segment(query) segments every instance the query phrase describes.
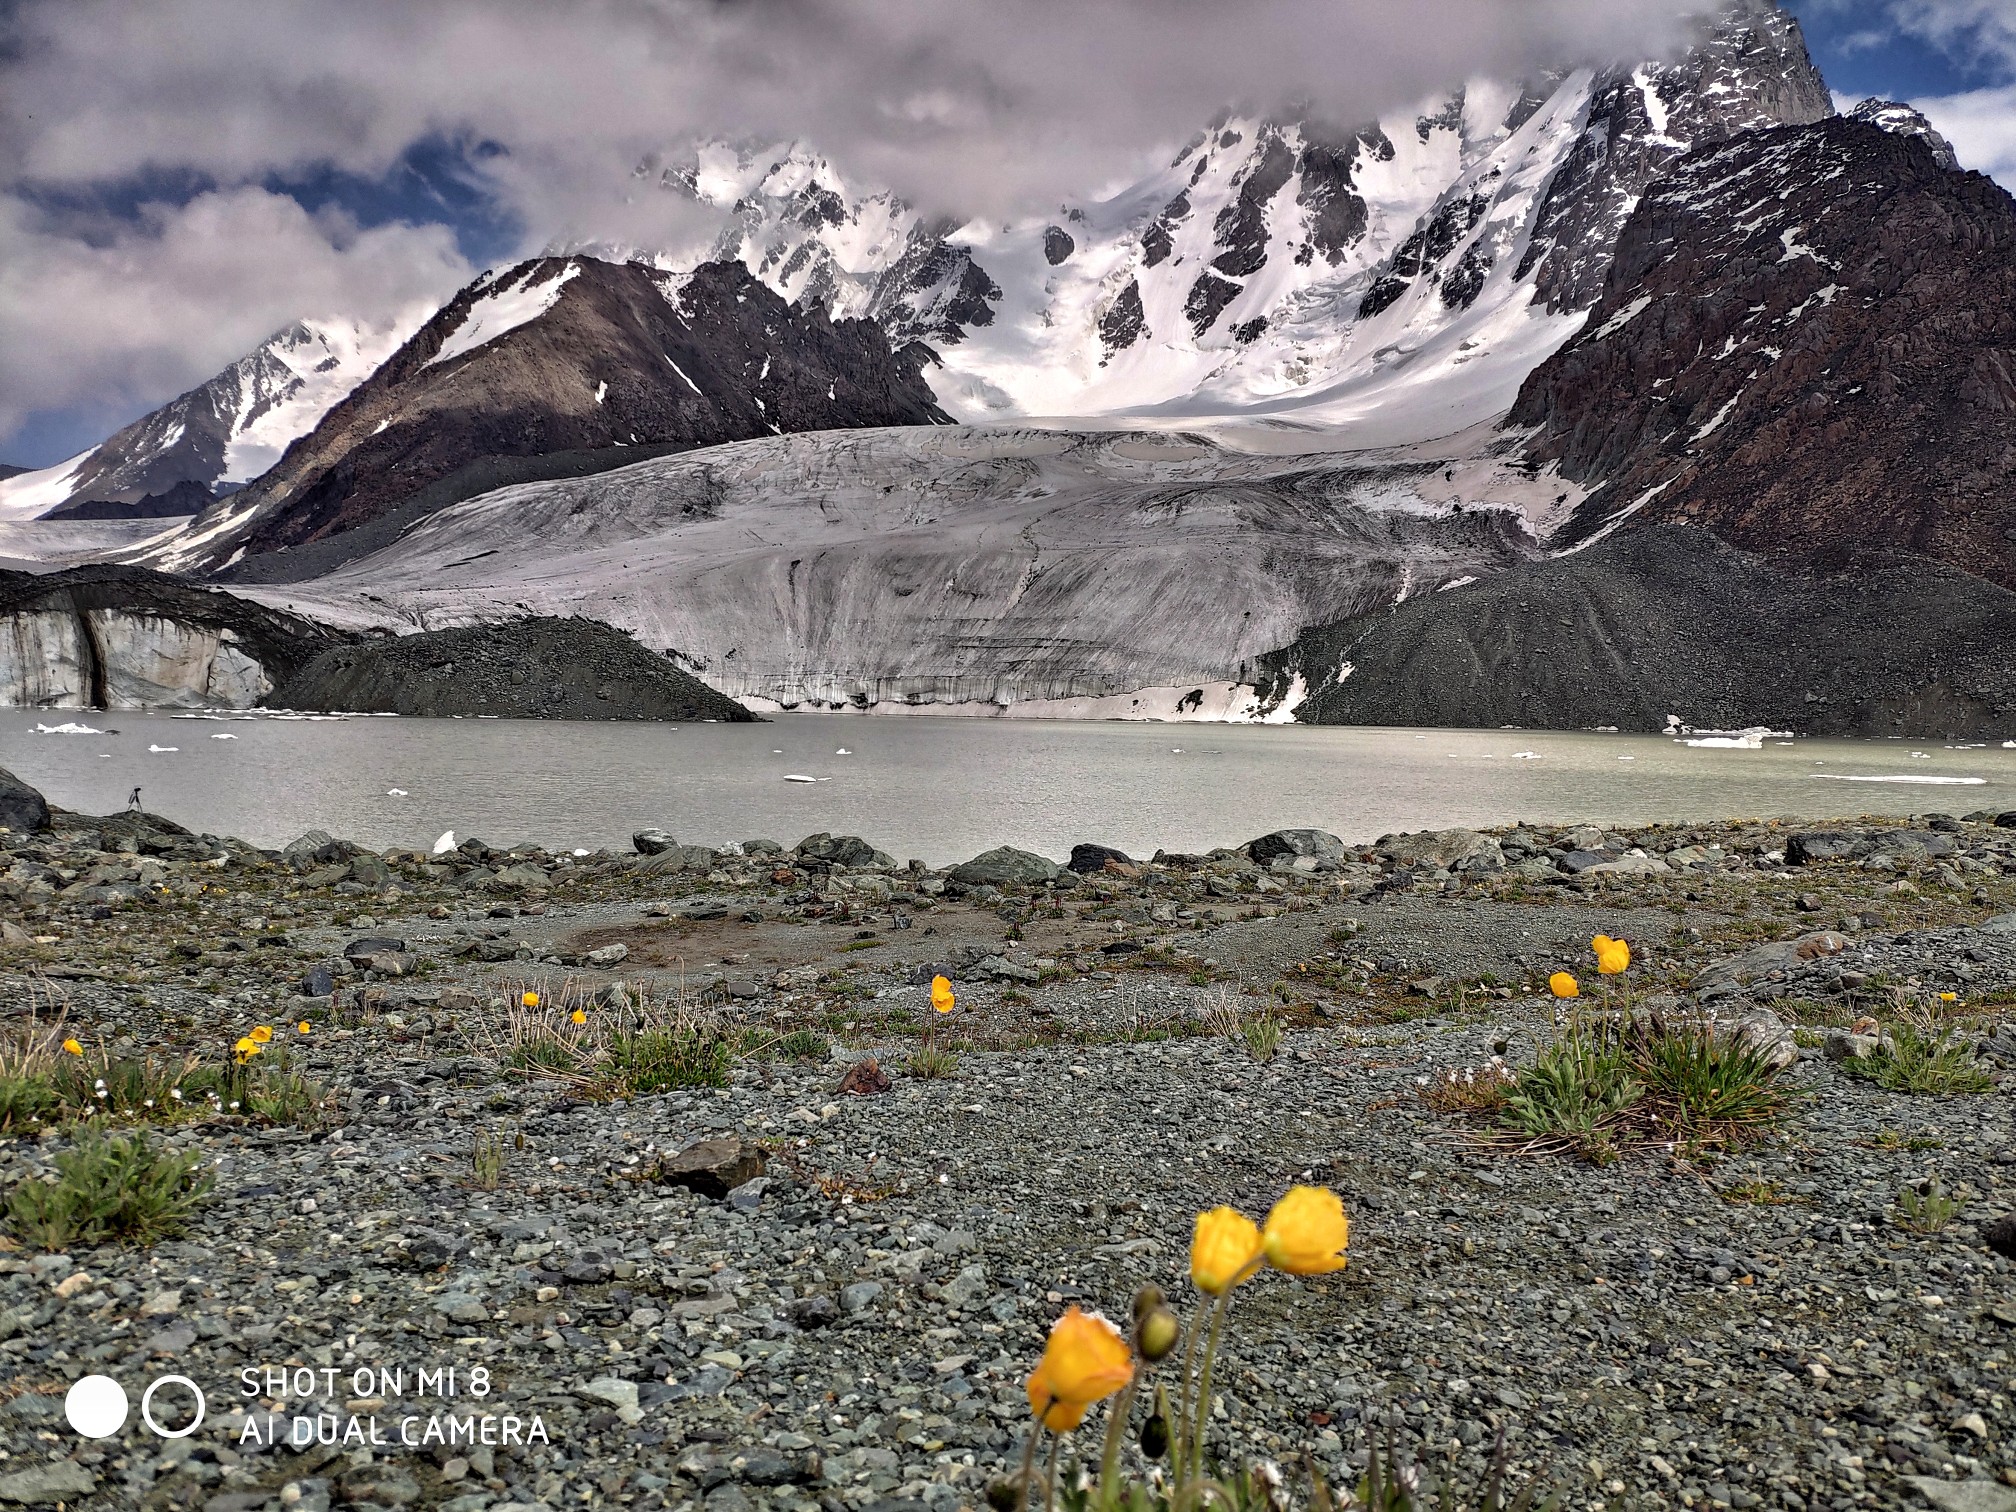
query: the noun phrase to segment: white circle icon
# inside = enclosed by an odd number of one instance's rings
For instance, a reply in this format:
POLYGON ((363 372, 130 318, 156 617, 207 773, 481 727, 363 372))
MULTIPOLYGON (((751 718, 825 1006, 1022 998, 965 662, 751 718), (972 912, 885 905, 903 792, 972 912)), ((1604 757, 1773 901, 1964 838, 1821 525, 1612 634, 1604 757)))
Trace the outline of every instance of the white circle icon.
POLYGON ((122 1385, 109 1376, 94 1374, 81 1377, 69 1388, 65 1398, 65 1413, 70 1426, 82 1436, 93 1439, 104 1439, 115 1435, 125 1424, 129 1411, 128 1397, 122 1385))
POLYGON ((203 1423, 207 1405, 205 1395, 194 1382, 181 1375, 166 1375, 156 1379, 146 1388, 141 1400, 141 1415, 148 1428, 160 1437, 172 1439, 187 1437, 203 1423), (156 1393, 163 1385, 182 1385, 195 1397, 195 1418, 184 1427, 172 1430, 164 1428, 155 1420, 151 1410, 152 1401, 156 1393))

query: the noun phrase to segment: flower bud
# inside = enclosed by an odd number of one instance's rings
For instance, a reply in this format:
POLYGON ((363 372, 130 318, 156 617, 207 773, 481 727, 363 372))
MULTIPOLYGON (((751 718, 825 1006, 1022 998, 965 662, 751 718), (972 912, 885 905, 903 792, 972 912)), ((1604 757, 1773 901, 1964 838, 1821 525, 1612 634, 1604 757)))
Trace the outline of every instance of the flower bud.
POLYGON ((1140 1316, 1137 1327, 1139 1354, 1148 1361, 1159 1361, 1171 1353, 1179 1342, 1181 1334, 1180 1322, 1174 1312, 1165 1306, 1157 1305, 1140 1316))
POLYGON ((1142 1286, 1135 1295, 1132 1304, 1135 1321, 1138 1326, 1150 1311, 1165 1305, 1166 1299, 1161 1289, 1150 1282, 1142 1286))
POLYGON ((1150 1460, 1159 1460, 1167 1453, 1169 1445, 1169 1424, 1167 1418, 1158 1410, 1144 1421, 1140 1434, 1139 1443, 1142 1454, 1150 1460))

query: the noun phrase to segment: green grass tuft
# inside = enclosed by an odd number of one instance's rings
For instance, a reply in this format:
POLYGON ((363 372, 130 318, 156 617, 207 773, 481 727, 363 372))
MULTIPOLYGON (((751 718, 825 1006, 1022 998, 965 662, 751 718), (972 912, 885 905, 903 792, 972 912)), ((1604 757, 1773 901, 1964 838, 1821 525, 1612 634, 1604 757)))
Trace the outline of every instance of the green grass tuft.
POLYGON ((107 1135, 94 1131, 83 1134, 72 1149, 56 1157, 57 1179, 52 1183, 28 1177, 16 1186, 8 1201, 8 1214, 15 1232, 28 1246, 51 1252, 114 1241, 147 1244, 179 1232, 211 1191, 213 1177, 199 1173, 200 1154, 157 1150, 145 1134, 107 1135))

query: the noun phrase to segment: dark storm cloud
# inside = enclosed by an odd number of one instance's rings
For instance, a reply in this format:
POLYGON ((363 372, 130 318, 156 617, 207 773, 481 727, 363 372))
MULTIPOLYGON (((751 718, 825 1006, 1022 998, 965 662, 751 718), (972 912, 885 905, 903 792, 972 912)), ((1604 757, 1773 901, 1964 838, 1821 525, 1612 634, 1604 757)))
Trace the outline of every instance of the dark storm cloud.
POLYGON ((328 170, 365 179, 390 172, 418 141, 491 143, 481 171, 531 247, 558 240, 663 247, 707 234, 692 207, 633 169, 703 136, 807 137, 858 181, 888 183, 922 206, 959 215, 1035 211, 1139 169, 1232 102, 1264 110, 1297 101, 1344 125, 1370 119, 1474 74, 1525 75, 1550 64, 1652 54, 1674 45, 1691 5, 1680 0, 676 0, 27 0, 0 11, 0 342, 0 437, 29 410, 86 401, 117 381, 147 392, 195 381, 295 316, 343 310, 375 315, 443 294, 469 272, 442 227, 389 225, 361 231, 338 213, 307 214, 269 186, 290 176, 328 170), (157 205, 95 234, 45 208, 63 190, 195 176, 215 193, 157 205))

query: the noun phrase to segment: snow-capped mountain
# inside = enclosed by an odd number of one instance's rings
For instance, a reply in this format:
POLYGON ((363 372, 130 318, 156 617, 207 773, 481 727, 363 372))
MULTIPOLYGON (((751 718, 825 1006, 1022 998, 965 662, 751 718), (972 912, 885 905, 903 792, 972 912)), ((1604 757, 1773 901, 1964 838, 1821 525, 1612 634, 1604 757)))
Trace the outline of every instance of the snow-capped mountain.
POLYGON ((420 324, 427 312, 418 309, 397 322, 379 326, 341 318, 300 321, 279 332, 208 381, 127 426, 103 442, 55 466, 0 479, 0 519, 30 519, 85 500, 130 504, 171 493, 180 484, 197 484, 207 495, 221 485, 241 485, 265 472, 294 440, 310 431, 325 413, 374 371, 420 324))
POLYGON ((790 305, 735 264, 706 264, 688 275, 578 256, 535 259, 479 278, 466 287, 254 483, 138 553, 134 560, 170 571, 214 570, 251 553, 274 552, 360 528, 434 487, 434 506, 511 480, 508 461, 594 451, 617 457, 632 446, 682 449, 789 431, 945 422, 918 374, 922 351, 892 352, 876 326, 790 305))
POLYGON ((1957 171, 1913 111, 1893 105, 1801 128, 1756 133, 1690 157, 1651 188, 1626 227, 1587 329, 1533 374, 1509 420, 1534 429, 1524 452, 1592 491, 1553 544, 1579 548, 1633 521, 1698 524, 1745 548, 1837 562, 1869 548, 1918 552, 2016 590, 2016 201, 1988 177, 1957 171))
POLYGON ((801 143, 765 148, 712 145, 658 172, 661 185, 726 210, 732 223, 710 255, 736 258, 780 293, 875 317, 895 336, 929 340, 943 360, 928 375, 945 406, 969 420, 1017 416, 1264 415, 1365 428, 1366 445, 1437 435, 1504 412, 1527 371, 1569 336, 1601 288, 1610 245, 1647 182, 1689 148, 1762 126, 1811 122, 1833 112, 1794 19, 1767 0, 1733 0, 1680 59, 1517 83, 1478 80, 1401 116, 1343 129, 1305 120, 1220 119, 1162 169, 1104 200, 1063 202, 1054 217, 1008 225, 932 223, 886 192, 852 186, 835 165, 801 143))

